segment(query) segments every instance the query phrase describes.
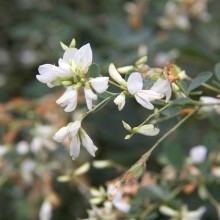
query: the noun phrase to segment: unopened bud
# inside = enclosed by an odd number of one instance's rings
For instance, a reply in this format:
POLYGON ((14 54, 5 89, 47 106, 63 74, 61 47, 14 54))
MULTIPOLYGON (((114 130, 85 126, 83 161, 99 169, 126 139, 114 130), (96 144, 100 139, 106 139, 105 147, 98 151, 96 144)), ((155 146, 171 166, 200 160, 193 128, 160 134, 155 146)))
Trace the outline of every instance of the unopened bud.
POLYGON ((135 62, 135 65, 138 66, 139 65, 147 62, 148 58, 147 56, 144 56, 142 57, 135 62))
POLYGON ((77 175, 81 175, 87 172, 90 168, 90 165, 87 161, 87 163, 85 163, 81 166, 75 170, 74 174, 77 176, 77 175))
POLYGON ((122 73, 126 73, 134 69, 134 66, 130 65, 132 66, 126 66, 118 68, 117 69, 118 72, 124 74, 122 73))
POLYGON ((58 182, 66 182, 70 181, 73 177, 69 175, 62 175, 64 176, 59 176, 57 179, 58 182))
POLYGON ((112 163, 110 160, 98 160, 100 161, 97 160, 95 161, 93 161, 92 164, 95 168, 104 168, 109 167, 113 164, 112 163))
POLYGON ((182 71, 178 73, 178 75, 181 80, 186 79, 187 79, 188 76, 187 75, 185 71, 182 71))
POLYGON ((79 90, 82 85, 80 82, 78 83, 74 86, 75 91, 76 90, 79 90))
POLYGON ((131 138, 132 137, 132 133, 131 135, 126 135, 125 138, 127 140, 131 138))
POLYGON ((62 85, 65 86, 69 86, 73 84, 73 82, 69 80, 65 81, 62 81, 62 85))
POLYGON ((61 42, 60 43, 60 44, 63 50, 67 50, 68 48, 68 46, 61 42))
POLYGON ((122 120, 123 125, 126 130, 131 131, 132 129, 129 124, 128 124, 122 120))
POLYGON ((76 44, 76 40, 73 38, 71 42, 69 47, 71 48, 75 48, 76 44))

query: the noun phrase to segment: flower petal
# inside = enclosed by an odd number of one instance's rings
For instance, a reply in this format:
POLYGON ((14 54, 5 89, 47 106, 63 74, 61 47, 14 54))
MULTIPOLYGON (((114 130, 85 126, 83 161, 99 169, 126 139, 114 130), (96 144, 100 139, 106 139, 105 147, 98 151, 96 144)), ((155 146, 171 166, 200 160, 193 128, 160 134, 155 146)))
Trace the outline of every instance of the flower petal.
POLYGON ((45 83, 50 83, 55 80, 56 80, 57 77, 56 70, 57 67, 51 64, 43 64, 45 65, 40 65, 38 69, 38 70, 40 74, 41 75, 36 75, 36 77, 40 82, 45 83))
POLYGON ((129 93, 133 95, 138 92, 142 90, 143 86, 143 81, 140 73, 136 72, 133 73, 132 72, 127 81, 127 85, 129 93))
POLYGON ((109 73, 112 79, 113 79, 118 83, 125 86, 127 85, 126 81, 123 79, 116 69, 113 63, 112 62, 109 66, 109 73))
POLYGON ((74 60, 74 58, 78 50, 77 48, 69 48, 64 52, 63 59, 64 60, 69 63, 71 59, 74 60))
POLYGON ((155 126, 151 124, 147 124, 145 125, 144 125, 139 128, 138 127, 137 133, 139 133, 143 135, 150 136, 154 136, 158 134, 160 130, 159 129, 154 127, 155 126))
POLYGON ((95 152, 98 148, 94 145, 92 140, 91 139, 85 131, 85 130, 81 128, 80 131, 80 135, 82 143, 82 144, 93 157, 95 157, 95 152))
POLYGON ((124 213, 128 213, 130 209, 130 204, 127 203, 122 200, 121 201, 117 201, 113 202, 113 204, 115 207, 115 208, 124 213))
POLYGON ((144 107, 150 110, 154 109, 154 107, 150 102, 148 98, 145 94, 140 93, 136 93, 138 94, 135 94, 135 98, 138 103, 144 107))
POLYGON ((190 157, 194 163, 198 164, 203 162, 204 161, 205 161, 207 155, 207 151, 208 151, 206 147, 207 146, 201 145, 200 145, 193 147, 190 151, 190 157))
POLYGON ((99 77, 95 78, 91 80, 90 81, 91 84, 94 90, 99 93, 102 93, 106 91, 108 87, 108 83, 109 77, 99 77))
POLYGON ((84 89, 85 96, 87 107, 90 111, 92 108, 92 100, 97 100, 97 95, 93 93, 93 91, 91 89, 85 88, 84 89))
POLYGON ((75 135, 74 137, 73 135, 70 145, 70 155, 74 161, 79 155, 80 151, 80 144, 81 144, 80 142, 79 135, 75 135))
POLYGON ((63 142, 67 136, 69 132, 69 126, 64 126, 66 127, 63 127, 56 132, 53 138, 56 142, 63 142))
POLYGON ((77 105, 77 99, 76 97, 75 101, 73 101, 69 102, 65 109, 63 110, 66 112, 70 112, 74 111, 77 105))
POLYGON ((165 79, 159 78, 154 84, 151 88, 150 90, 156 91, 157 92, 166 96, 166 102, 168 102, 169 101, 171 97, 172 91, 170 83, 168 79, 165 79))
POLYGON ((73 89, 72 89, 71 85, 70 87, 68 87, 64 94, 55 102, 59 105, 64 106, 65 106, 69 104, 71 102, 75 104, 77 104, 77 91, 73 89))
POLYGON ((178 216, 178 212, 175 210, 170 208, 170 207, 163 205, 159 207, 159 211, 163 214, 167 216, 173 217, 178 216))
POLYGON ((69 127, 69 132, 72 137, 76 136, 81 126, 81 121, 77 120, 76 121, 70 124, 69 127))
POLYGON ((89 67, 92 63, 92 51, 90 45, 91 44, 87 44, 83 46, 76 52, 74 59, 75 63, 80 66, 83 72, 85 73, 87 72, 89 67))
POLYGON ((119 111, 120 111, 124 108, 125 104, 125 95, 123 92, 121 93, 114 99, 114 103, 118 106, 119 111))

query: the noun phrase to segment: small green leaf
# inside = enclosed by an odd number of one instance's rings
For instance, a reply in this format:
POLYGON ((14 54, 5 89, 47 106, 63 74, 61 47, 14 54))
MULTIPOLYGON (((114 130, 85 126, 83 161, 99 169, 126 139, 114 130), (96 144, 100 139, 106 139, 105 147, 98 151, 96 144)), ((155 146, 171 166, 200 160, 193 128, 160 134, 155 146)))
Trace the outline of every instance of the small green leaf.
POLYGON ((125 74, 125 80, 127 81, 129 77, 131 74, 132 73, 135 71, 129 71, 129 72, 125 74))
POLYGON ((179 84, 183 91, 186 92, 189 85, 189 81, 188 81, 184 79, 180 81, 179 80, 179 84))
POLYGON ((220 63, 217 63, 215 66, 214 72, 215 70, 215 75, 217 78, 219 82, 220 80, 220 63))
POLYGON ((189 95, 193 96, 194 95, 200 95, 204 92, 202 91, 192 91, 194 92, 190 92, 189 95))
POLYGON ((154 80, 143 78, 144 89, 145 88, 147 87, 150 86, 156 82, 156 80, 154 80))
POLYGON ((97 97, 104 99, 110 96, 110 94, 106 92, 102 92, 104 93, 95 93, 99 96, 97 97))
POLYGON ((165 154, 167 157, 169 161, 177 170, 181 170, 182 167, 184 163, 185 155, 186 157, 185 153, 182 148, 178 143, 171 141, 170 141, 166 143, 164 148, 165 154))
POLYGON ((169 117, 173 117, 179 114, 181 110, 181 108, 179 107, 169 107, 167 108, 160 113, 162 114, 169 117))
POLYGON ((212 73, 207 71, 208 72, 204 72, 200 73, 195 79, 194 78, 187 89, 187 92, 189 92, 195 89, 210 79, 213 74, 212 73))
POLYGON ((172 102, 173 105, 183 105, 190 102, 192 100, 188 97, 184 98, 179 98, 173 101, 172 102))
POLYGON ((100 69, 98 65, 94 63, 90 66, 90 67, 88 71, 89 76, 93 78, 99 77, 100 75, 100 69))

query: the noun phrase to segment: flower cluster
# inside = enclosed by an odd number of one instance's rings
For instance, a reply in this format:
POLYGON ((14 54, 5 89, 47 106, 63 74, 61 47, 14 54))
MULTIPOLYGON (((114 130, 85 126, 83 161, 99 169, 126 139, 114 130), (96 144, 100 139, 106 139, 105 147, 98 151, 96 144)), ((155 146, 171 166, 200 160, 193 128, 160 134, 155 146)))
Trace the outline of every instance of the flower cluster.
MULTIPOLYGON (((80 149, 80 145, 84 146, 91 155, 94 156, 97 149, 93 142, 81 126, 82 121, 88 113, 92 112, 103 105, 104 103, 113 98, 115 103, 120 111, 125 107, 126 97, 134 97, 137 102, 143 107, 149 110, 153 110, 154 106, 152 102, 156 100, 160 100, 164 97, 166 98, 165 103, 169 102, 172 93, 171 82, 166 70, 159 73, 150 72, 147 78, 153 81, 149 87, 144 84, 143 70, 145 66, 143 63, 147 61, 147 57, 145 56, 141 58, 133 65, 126 67, 122 67, 117 70, 113 63, 109 65, 109 76, 100 76, 98 64, 92 64, 92 51, 89 43, 79 49, 75 48, 75 40, 73 39, 69 47, 61 43, 62 48, 65 50, 63 57, 58 60, 58 66, 50 64, 46 64, 39 66, 39 74, 36 76, 39 81, 48 85, 48 87, 52 87, 62 85, 65 87, 65 93, 55 102, 59 105, 63 107, 65 112, 72 112, 76 109, 79 90, 83 88, 88 111, 88 112, 79 116, 76 121, 69 124, 61 128, 54 136, 54 140, 58 142, 63 142, 68 137, 70 140, 70 154, 73 160, 79 156, 80 149), (113 93, 107 90, 110 83, 121 90, 119 93, 113 93), (96 105, 94 105, 94 101, 98 101, 99 93, 104 93, 108 97, 96 105), (126 73, 127 77, 123 78, 120 73, 126 73)), ((152 124, 143 125, 134 128, 126 129, 132 133, 138 133, 149 136, 154 136, 159 133, 159 129, 152 124)))
MULTIPOLYGON (((93 101, 98 99, 96 92, 101 93, 106 91, 108 87, 108 83, 109 77, 104 77, 100 76, 95 78, 89 76, 88 71, 92 63, 92 52, 90 44, 86 44, 79 49, 75 48, 75 40, 73 40, 70 45, 70 47, 68 47, 61 42, 61 45, 65 51, 62 58, 58 59, 58 66, 50 64, 45 64, 38 67, 39 75, 36 76, 39 81, 48 85, 48 87, 52 87, 62 85, 67 89, 64 93, 56 102, 59 106, 65 107, 64 112, 72 112, 76 109, 77 105, 78 91, 79 93, 80 88, 83 88, 86 102, 88 110, 92 110, 93 106, 93 101)), ((62 128, 54 135, 54 140, 58 142, 63 142, 68 135, 71 139, 70 154, 72 159, 76 159, 79 155, 81 143, 88 151, 92 156, 95 156, 95 152, 97 149, 90 138, 85 131, 81 126, 81 120, 78 120, 62 128)))

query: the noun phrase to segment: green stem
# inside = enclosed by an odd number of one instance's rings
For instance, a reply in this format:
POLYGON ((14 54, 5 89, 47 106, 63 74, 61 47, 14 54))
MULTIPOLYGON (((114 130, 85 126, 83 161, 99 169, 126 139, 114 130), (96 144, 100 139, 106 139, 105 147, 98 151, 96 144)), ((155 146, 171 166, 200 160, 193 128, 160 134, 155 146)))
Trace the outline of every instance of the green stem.
POLYGON ((141 161, 144 163, 151 154, 154 149, 168 136, 184 123, 187 119, 191 117, 198 109, 195 109, 194 111, 189 114, 180 121, 166 133, 159 139, 158 140, 146 153, 142 155, 142 156, 138 162, 135 163, 137 163, 141 161))
MULTIPOLYGON (((140 127, 150 120, 151 118, 157 115, 171 105, 172 104, 168 104, 166 105, 157 111, 152 114, 148 117, 140 124, 136 127, 140 127)), ((131 138, 136 132, 132 133, 128 136, 131 138)))
POLYGON ((84 114, 82 118, 82 121, 86 116, 87 118, 87 114, 88 115, 91 113, 96 111, 97 109, 98 111, 98 108, 105 104, 116 95, 112 95, 108 97, 103 100, 97 105, 92 109, 84 114))
POLYGON ((125 88, 123 86, 119 85, 116 83, 110 80, 109 79, 109 83, 123 90, 125 90, 125 88))
MULTIPOLYGON (((206 83, 202 83, 204 84, 200 85, 210 90, 214 91, 218 93, 220 93, 220 90, 217 88, 206 83)), ((188 80, 192 81, 193 79, 191 77, 187 77, 188 80)))
POLYGON ((211 106, 220 105, 220 102, 214 103, 205 103, 200 101, 192 100, 191 99, 190 103, 201 106, 211 106))

